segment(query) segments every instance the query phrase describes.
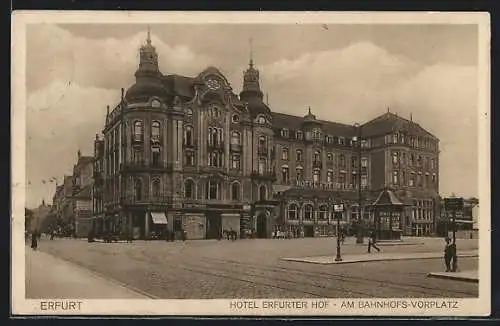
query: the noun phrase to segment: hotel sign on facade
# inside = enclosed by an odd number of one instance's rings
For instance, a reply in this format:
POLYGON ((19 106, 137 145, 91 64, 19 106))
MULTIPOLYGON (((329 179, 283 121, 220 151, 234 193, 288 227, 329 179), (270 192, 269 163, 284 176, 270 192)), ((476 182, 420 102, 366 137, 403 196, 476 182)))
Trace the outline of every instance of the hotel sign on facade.
MULTIPOLYGON (((350 184, 330 182, 326 183, 320 182, 315 182, 308 180, 297 180, 294 185, 298 188, 312 189, 329 190, 354 190, 358 189, 358 185, 356 184, 350 184)), ((367 190, 367 186, 361 186, 362 191, 363 190, 367 190)))

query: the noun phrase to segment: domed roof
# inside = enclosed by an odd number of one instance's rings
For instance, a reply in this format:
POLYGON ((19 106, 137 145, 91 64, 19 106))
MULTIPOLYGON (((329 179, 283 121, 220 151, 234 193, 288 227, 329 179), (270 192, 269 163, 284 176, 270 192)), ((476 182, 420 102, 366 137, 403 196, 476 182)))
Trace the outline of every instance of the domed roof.
POLYGON ((137 82, 128 89, 124 97, 129 101, 136 99, 148 99, 153 96, 159 97, 164 99, 168 99, 172 97, 172 95, 160 82, 152 81, 146 81, 142 80, 139 82, 137 82))

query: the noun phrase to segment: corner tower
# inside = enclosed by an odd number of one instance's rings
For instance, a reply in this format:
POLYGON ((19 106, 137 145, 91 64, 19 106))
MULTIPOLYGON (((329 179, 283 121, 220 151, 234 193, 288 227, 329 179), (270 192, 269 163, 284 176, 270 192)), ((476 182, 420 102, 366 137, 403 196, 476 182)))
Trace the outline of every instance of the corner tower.
POLYGON ((152 45, 150 28, 148 25, 146 44, 143 44, 140 49, 140 59, 139 66, 135 74, 136 80, 144 77, 160 77, 161 74, 159 70, 158 59, 158 55, 156 51, 156 48, 152 45))

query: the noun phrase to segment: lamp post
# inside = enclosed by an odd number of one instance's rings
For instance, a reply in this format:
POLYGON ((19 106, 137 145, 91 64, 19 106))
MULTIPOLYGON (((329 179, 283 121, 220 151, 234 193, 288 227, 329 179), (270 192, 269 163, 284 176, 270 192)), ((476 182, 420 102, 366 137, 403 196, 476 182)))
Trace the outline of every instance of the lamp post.
POLYGON ((303 201, 304 203, 303 198, 301 195, 299 198, 299 205, 298 209, 299 217, 299 228, 297 236, 298 238, 302 238, 303 228, 303 201))
POLYGON ((353 137, 353 141, 355 142, 356 146, 358 159, 357 170, 358 182, 357 186, 358 194, 357 192, 358 206, 358 223, 357 232, 356 243, 361 244, 364 242, 364 230, 363 226, 362 205, 362 184, 361 180, 362 168, 361 162, 362 158, 361 133, 361 125, 355 122, 354 127, 356 130, 356 136, 353 137))
POLYGON ((340 219, 344 211, 344 204, 343 203, 334 205, 334 213, 336 214, 337 222, 337 239, 336 256, 335 261, 338 262, 342 261, 340 243, 340 219))

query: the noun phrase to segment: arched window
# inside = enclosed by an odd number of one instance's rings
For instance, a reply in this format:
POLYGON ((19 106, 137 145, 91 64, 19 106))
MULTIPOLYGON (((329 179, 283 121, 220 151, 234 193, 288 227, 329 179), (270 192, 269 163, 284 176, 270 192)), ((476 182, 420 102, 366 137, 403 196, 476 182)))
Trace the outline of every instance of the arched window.
POLYGON ((258 141, 258 146, 261 148, 265 148, 266 146, 266 137, 264 136, 259 136, 258 141))
POLYGON ((222 165, 223 158, 223 154, 216 151, 212 151, 214 152, 209 153, 209 166, 216 167, 221 167, 222 165))
POLYGON ((151 152, 152 150, 152 162, 153 166, 161 166, 161 154, 160 147, 159 147, 155 146, 157 147, 152 147, 151 152))
POLYGON ((219 199, 220 188, 220 184, 219 181, 215 180, 209 180, 206 185, 206 195, 207 199, 211 200, 215 200, 219 199))
POLYGON ((282 168, 282 182, 285 184, 289 183, 289 169, 287 165, 283 165, 282 168))
POLYGON ((345 157, 342 153, 339 157, 339 162, 340 160, 339 164, 341 167, 345 167, 345 157))
POLYGON ((333 162, 333 153, 328 153, 327 156, 327 160, 331 162, 332 160, 333 162))
POLYGON ((328 209, 326 205, 321 205, 319 208, 319 220, 327 220, 328 216, 328 209))
POLYGON ((184 192, 185 198, 189 199, 193 199, 194 197, 194 184, 193 180, 189 179, 185 181, 184 188, 184 192))
POLYGON ((259 200, 263 201, 266 200, 266 187, 263 185, 259 187, 259 200))
POLYGON ((302 161, 303 159, 302 154, 302 150, 298 149, 297 151, 296 149, 296 161, 302 161))
POLYGON ((231 199, 234 201, 239 201, 240 199, 240 184, 237 182, 233 182, 231 188, 231 199))
POLYGON ((263 175, 265 173, 266 169, 266 159, 264 158, 260 158, 259 161, 258 169, 259 174, 263 175))
POLYGON ((289 152, 288 148, 283 148, 282 151, 282 160, 286 160, 285 161, 289 160, 289 152))
POLYGON ((139 120, 138 120, 134 122, 134 141, 142 141, 143 137, 143 122, 139 120))
POLYGON ((327 172, 327 183, 332 183, 333 181, 333 172, 334 171, 330 170, 328 171, 327 172))
POLYGON ((312 205, 310 204, 306 204, 304 208, 304 219, 307 220, 312 220, 313 218, 313 212, 314 210, 312 205))
POLYGON ((142 199, 142 183, 141 179, 137 179, 135 182, 135 197, 137 201, 141 201, 142 199))
POLYGON ((296 180, 299 181, 303 181, 304 177, 303 168, 299 166, 300 167, 296 167, 296 180))
POLYGON ((215 104, 211 104, 209 107, 209 115, 214 118, 219 117, 220 111, 219 109, 215 104))
POLYGON ((315 151, 314 154, 313 158, 314 162, 320 162, 321 160, 321 155, 320 151, 315 151))
POLYGON ((313 182, 315 183, 319 183, 320 181, 320 170, 315 169, 314 171, 313 169, 313 182))
POLYGON ((192 146, 193 144, 193 130, 192 126, 189 126, 189 125, 185 127, 184 140, 184 145, 187 146, 192 146))
POLYGON ((231 144, 236 145, 240 145, 240 136, 239 132, 235 131, 233 131, 231 135, 231 144))
POLYGON ((153 140, 159 140, 160 138, 160 122, 156 121, 153 121, 151 127, 151 136, 153 140))
POLYGON ((298 219, 297 209, 297 205, 295 204, 290 204, 288 207, 288 218, 289 220, 293 220, 298 219))
POLYGON ((161 183, 159 178, 153 178, 152 183, 152 191, 153 197, 157 199, 160 197, 161 193, 161 183))

